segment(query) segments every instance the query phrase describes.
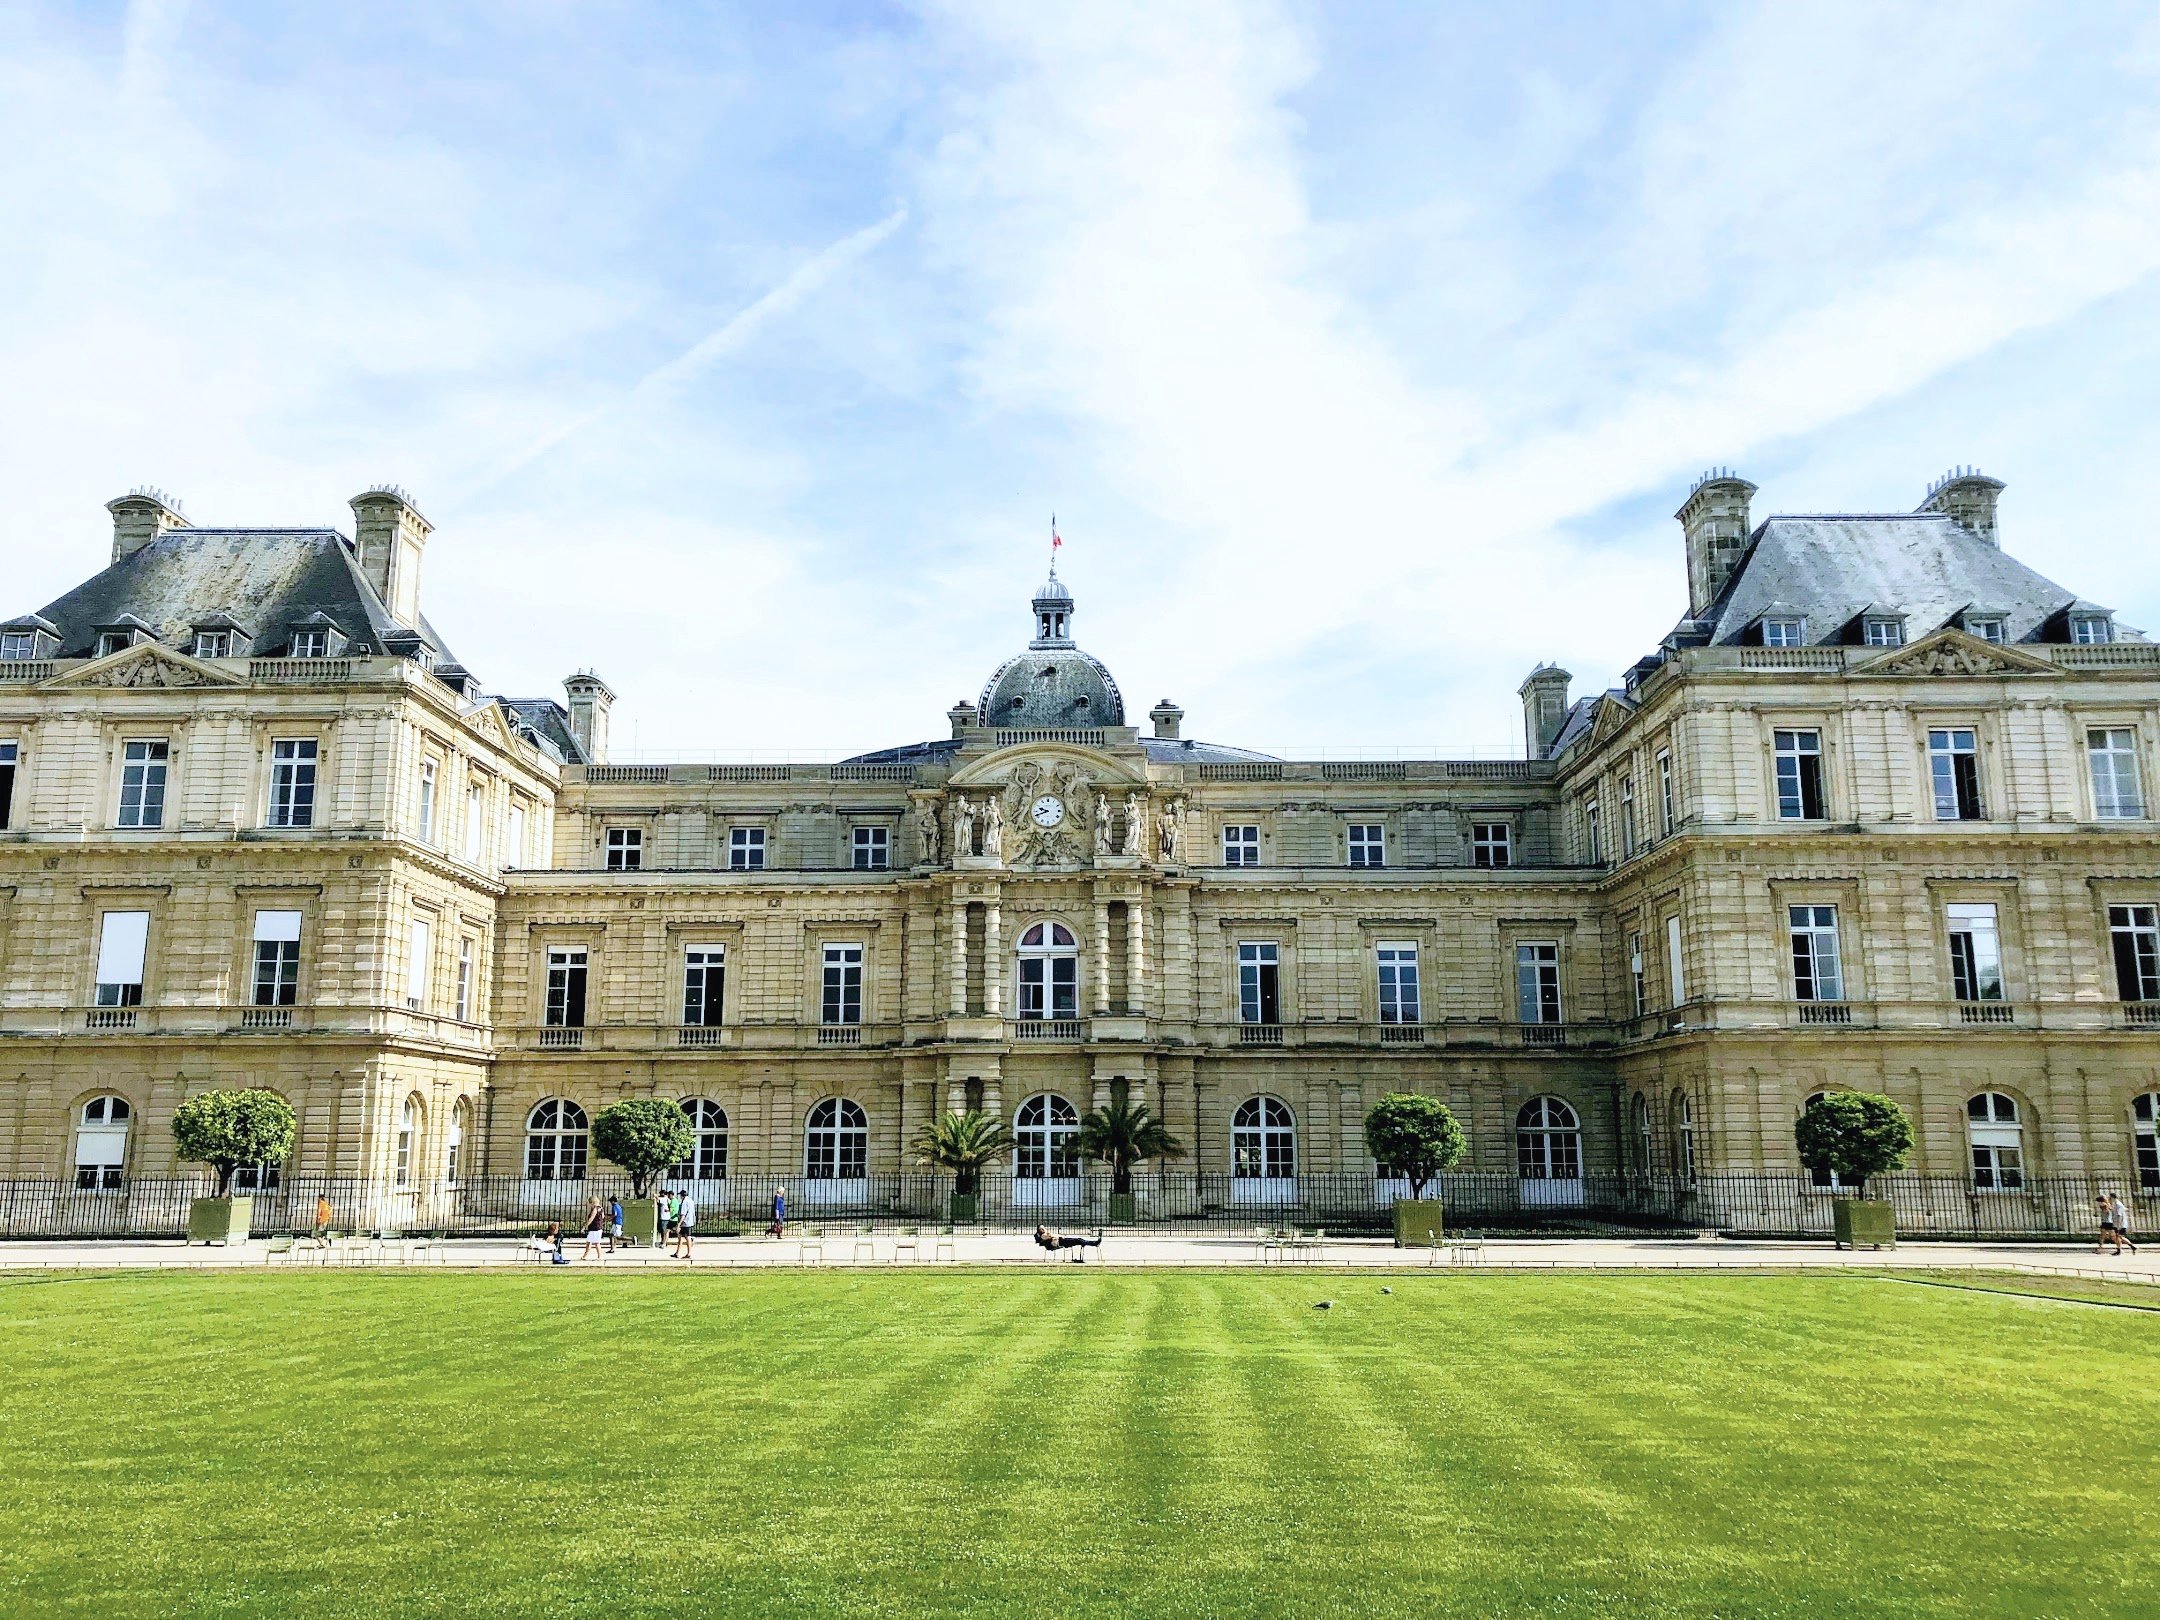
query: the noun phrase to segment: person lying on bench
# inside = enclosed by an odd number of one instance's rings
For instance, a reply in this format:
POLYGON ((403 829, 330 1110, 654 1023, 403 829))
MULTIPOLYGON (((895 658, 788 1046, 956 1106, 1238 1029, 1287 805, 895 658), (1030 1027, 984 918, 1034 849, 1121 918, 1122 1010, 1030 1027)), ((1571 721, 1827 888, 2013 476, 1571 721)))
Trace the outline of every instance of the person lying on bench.
POLYGON ((1034 1233, 1034 1241, 1038 1246, 1051 1253, 1070 1248, 1076 1251, 1072 1257, 1076 1263, 1084 1263, 1084 1250, 1089 1247, 1101 1247, 1102 1237, 1099 1232, 1092 1238, 1074 1234, 1059 1234, 1039 1224, 1034 1233))

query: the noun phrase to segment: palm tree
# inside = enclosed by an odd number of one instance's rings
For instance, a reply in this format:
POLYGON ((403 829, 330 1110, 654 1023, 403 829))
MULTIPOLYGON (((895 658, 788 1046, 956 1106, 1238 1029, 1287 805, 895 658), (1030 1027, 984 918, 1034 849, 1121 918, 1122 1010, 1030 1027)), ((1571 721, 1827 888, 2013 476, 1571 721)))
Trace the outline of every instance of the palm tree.
POLYGON ((963 1113, 949 1112, 921 1126, 912 1144, 917 1164, 955 1172, 955 1194, 964 1198, 975 1194, 978 1175, 1011 1152, 1013 1144, 1002 1120, 979 1111, 963 1113))
POLYGON ((1077 1138, 1078 1150, 1087 1158, 1110 1165, 1113 1174, 1113 1195, 1130 1196, 1132 1167, 1147 1160, 1182 1157, 1186 1149, 1149 1110, 1145 1103, 1134 1103, 1124 1094, 1113 1094, 1108 1106, 1090 1112, 1080 1123, 1077 1138))

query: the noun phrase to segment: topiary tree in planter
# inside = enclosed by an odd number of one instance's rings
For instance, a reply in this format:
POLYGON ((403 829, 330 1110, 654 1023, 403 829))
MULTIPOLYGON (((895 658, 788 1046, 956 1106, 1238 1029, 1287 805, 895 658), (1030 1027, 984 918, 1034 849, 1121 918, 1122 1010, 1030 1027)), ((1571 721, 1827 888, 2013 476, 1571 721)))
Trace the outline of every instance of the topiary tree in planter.
POLYGON ((1134 1102, 1123 1087, 1114 1090, 1106 1107, 1091 1111, 1080 1122, 1075 1144, 1083 1157, 1109 1165, 1112 1173, 1111 1220, 1133 1220, 1132 1170, 1147 1160, 1183 1157, 1185 1146, 1154 1116, 1144 1102, 1134 1102))
POLYGON ((205 1091, 183 1102, 175 1112, 172 1127, 177 1150, 182 1160, 210 1164, 217 1177, 216 1194, 191 1204, 188 1241, 244 1241, 249 1232, 252 1198, 233 1198, 230 1193, 234 1170, 246 1164, 280 1164, 291 1155, 296 1133, 296 1119, 291 1105, 278 1093, 265 1089, 205 1091))
POLYGON ((1841 1090, 1817 1096, 1807 1106, 1796 1127, 1796 1145, 1801 1163, 1813 1172, 1829 1174, 1853 1185, 1859 1197, 1837 1200, 1834 1206, 1835 1236, 1839 1245, 1894 1244, 1894 1220, 1890 1203, 1865 1198, 1867 1182, 1874 1177, 1907 1165, 1914 1142, 1910 1121, 1900 1106, 1888 1096, 1841 1090))
POLYGON ((653 1242, 657 1235, 657 1214, 648 1196, 652 1178, 689 1159, 696 1148, 697 1132, 685 1111, 675 1101, 655 1098, 633 1098, 619 1101, 600 1111, 593 1120, 592 1139, 596 1152, 631 1175, 633 1200, 625 1212, 625 1238, 637 1242, 653 1242))
POLYGON ((1395 1203, 1396 1243, 1400 1248, 1427 1235, 1438 1236, 1445 1213, 1440 1199, 1424 1200, 1424 1188, 1433 1178, 1458 1164, 1468 1150, 1467 1137, 1450 1109, 1436 1099, 1418 1094, 1392 1093, 1382 1097, 1368 1113, 1365 1123, 1366 1142, 1377 1164, 1409 1180, 1412 1197, 1395 1203))
POLYGON ((963 1113, 949 1112, 922 1125, 912 1144, 917 1164, 954 1171, 955 1180, 951 1211, 955 1220, 973 1219, 977 1212, 979 1176, 1012 1151, 1013 1144, 1003 1121, 976 1109, 963 1113))

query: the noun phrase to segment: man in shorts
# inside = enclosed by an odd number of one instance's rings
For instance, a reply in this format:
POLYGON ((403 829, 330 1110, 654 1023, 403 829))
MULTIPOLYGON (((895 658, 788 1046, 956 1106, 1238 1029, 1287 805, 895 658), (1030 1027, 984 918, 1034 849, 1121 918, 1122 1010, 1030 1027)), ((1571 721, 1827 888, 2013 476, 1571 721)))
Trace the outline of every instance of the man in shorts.
POLYGON ((696 1208, 694 1193, 686 1190, 680 1195, 676 1228, 676 1257, 686 1260, 692 1260, 692 1239, 694 1231, 696 1208))
POLYGON ((2109 1215, 2108 1229, 2112 1230, 2115 1252, 2119 1255, 2126 1246, 2132 1254, 2137 1253, 2137 1246, 2130 1239, 2130 1217, 2128 1207, 2118 1194, 2111 1191, 2107 1196, 2109 1215))
POLYGON ((609 1203, 610 1235, 609 1247, 610 1253, 624 1247, 624 1211, 619 1196, 611 1196, 609 1203))

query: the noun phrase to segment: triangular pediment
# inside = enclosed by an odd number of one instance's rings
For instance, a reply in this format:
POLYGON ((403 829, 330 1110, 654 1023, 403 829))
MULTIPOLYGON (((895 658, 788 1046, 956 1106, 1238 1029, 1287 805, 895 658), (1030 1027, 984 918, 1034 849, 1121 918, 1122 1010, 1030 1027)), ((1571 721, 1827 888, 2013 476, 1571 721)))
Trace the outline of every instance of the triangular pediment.
POLYGON ((2055 664, 2012 647, 1985 641, 1966 632, 1946 627, 1908 646, 1885 650, 1882 655, 1852 668, 1852 675, 1958 676, 2059 675, 2055 664))
POLYGON ((158 643, 145 642, 136 644, 41 683, 39 690, 162 690, 209 687, 218 688, 245 685, 243 677, 179 653, 158 643))
POLYGON ((1604 740, 1623 728, 1636 711, 1633 705, 1605 696, 1599 699, 1591 730, 1591 741, 1593 745, 1604 740))

